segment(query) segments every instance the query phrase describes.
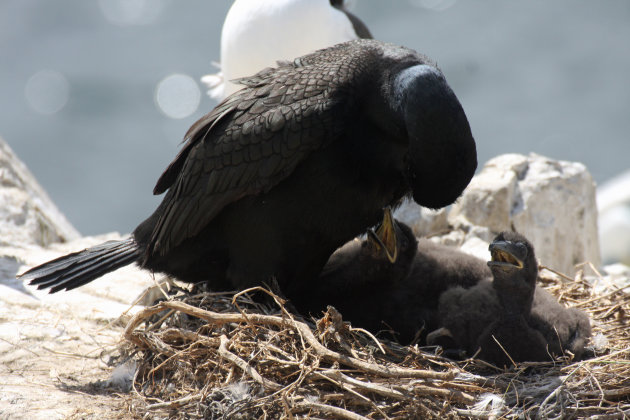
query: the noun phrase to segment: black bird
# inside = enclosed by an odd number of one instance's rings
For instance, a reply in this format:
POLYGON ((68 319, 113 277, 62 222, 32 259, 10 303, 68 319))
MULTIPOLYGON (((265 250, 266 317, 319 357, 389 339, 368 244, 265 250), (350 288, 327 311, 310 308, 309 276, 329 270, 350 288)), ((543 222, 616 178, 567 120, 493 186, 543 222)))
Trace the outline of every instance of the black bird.
POLYGON ((301 313, 317 314, 329 305, 333 306, 353 325, 376 331, 390 328, 399 342, 407 344, 415 340, 423 341, 427 332, 438 328, 437 310, 439 297, 447 289, 458 286, 470 287, 491 274, 484 261, 451 247, 435 243, 427 239, 418 239, 407 225, 392 218, 390 211, 386 209, 383 220, 376 232, 368 231, 367 237, 361 241, 355 240, 346 244, 332 255, 324 268, 317 281, 310 284, 309 294, 292 302, 301 313))
POLYGON ((439 303, 439 321, 442 328, 430 333, 427 339, 429 343, 446 343, 464 350, 470 355, 478 354, 479 358, 500 365, 509 365, 513 362, 551 360, 552 356, 562 355, 564 350, 571 350, 579 359, 584 353, 584 346, 591 334, 589 319, 581 310, 563 308, 547 291, 536 288, 538 266, 532 245, 526 238, 516 232, 502 232, 489 246, 492 258, 488 263, 494 278, 481 281, 470 289, 452 288, 441 295, 439 303))
POLYGON ((363 239, 356 238, 347 243, 332 254, 316 280, 309 285, 309 293, 293 297, 291 301, 299 312, 306 314, 310 313, 316 315, 331 305, 340 311, 346 320, 350 320, 353 324, 372 329, 383 327, 383 307, 391 302, 389 291, 408 275, 417 251, 417 240, 409 227, 394 220, 390 208, 385 208, 383 219, 376 230, 369 229, 363 239))
POLYGON ((555 355, 561 355, 568 351, 572 354, 574 360, 586 359, 593 356, 593 350, 586 347, 592 334, 590 321, 585 312, 576 308, 567 308, 560 304, 550 293, 538 287, 535 292, 532 308, 530 315, 529 324, 543 335, 549 347, 549 352, 555 355))
POLYGON ((434 62, 413 50, 373 40, 357 40, 337 45, 267 69, 238 81, 246 87, 229 97, 190 127, 182 150, 157 181, 153 194, 167 193, 155 212, 137 227, 129 239, 107 243, 50 261, 25 273, 21 277, 52 292, 73 289, 127 264, 135 263, 148 270, 167 273, 187 282, 209 281, 214 289, 241 289, 275 278, 286 296, 307 291, 334 250, 378 222, 383 207, 396 204, 408 194, 418 203, 435 209, 452 203, 469 183, 477 164, 475 144, 466 116, 458 100, 434 62))

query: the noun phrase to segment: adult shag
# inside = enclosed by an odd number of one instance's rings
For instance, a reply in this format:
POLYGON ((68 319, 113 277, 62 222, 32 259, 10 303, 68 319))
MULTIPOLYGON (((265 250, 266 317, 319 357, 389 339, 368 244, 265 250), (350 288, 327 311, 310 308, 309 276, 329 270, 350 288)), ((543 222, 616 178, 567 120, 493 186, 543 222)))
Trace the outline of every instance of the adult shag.
POLYGON ((335 44, 361 38, 372 38, 367 26, 358 18, 347 10, 344 0, 235 0, 227 14, 221 31, 221 69, 219 73, 203 76, 201 80, 208 88, 208 93, 213 99, 221 100, 243 87, 230 81, 235 79, 248 76, 268 67, 275 66, 278 60, 289 60, 335 44))
POLYGON ((72 289, 132 262, 147 270, 167 273, 187 282, 209 281, 214 289, 241 289, 274 279, 288 296, 315 279, 334 250, 378 222, 383 207, 398 204, 403 197, 410 194, 418 204, 435 209, 452 203, 468 184, 477 166, 475 143, 460 103, 434 62, 410 49, 372 40, 356 40, 318 51, 239 81, 246 87, 226 99, 189 129, 184 147, 155 184, 154 194, 167 193, 155 212, 135 229, 130 239, 106 243, 50 261, 23 274, 22 278, 53 292, 72 289))

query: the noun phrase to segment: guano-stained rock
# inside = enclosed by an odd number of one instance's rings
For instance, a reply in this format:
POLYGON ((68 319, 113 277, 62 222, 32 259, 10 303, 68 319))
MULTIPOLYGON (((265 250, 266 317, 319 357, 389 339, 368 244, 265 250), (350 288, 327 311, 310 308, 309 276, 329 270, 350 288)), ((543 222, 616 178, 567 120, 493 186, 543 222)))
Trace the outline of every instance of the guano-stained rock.
POLYGON ((534 154, 529 155, 507 154, 491 159, 474 178, 460 199, 453 207, 448 216, 449 224, 469 231, 474 226, 487 227, 493 234, 503 230, 515 229, 526 236, 533 244, 542 263, 569 275, 574 275, 576 264, 587 262, 600 266, 600 257, 597 226, 597 210, 595 198, 595 183, 584 165, 576 162, 558 161, 534 154))
POLYGON ((33 244, 45 246, 55 242, 62 242, 78 238, 80 235, 56 207, 28 169, 17 157, 5 141, 0 137, 0 204, 0 245, 4 246, 11 245, 21 246, 27 244, 33 244))

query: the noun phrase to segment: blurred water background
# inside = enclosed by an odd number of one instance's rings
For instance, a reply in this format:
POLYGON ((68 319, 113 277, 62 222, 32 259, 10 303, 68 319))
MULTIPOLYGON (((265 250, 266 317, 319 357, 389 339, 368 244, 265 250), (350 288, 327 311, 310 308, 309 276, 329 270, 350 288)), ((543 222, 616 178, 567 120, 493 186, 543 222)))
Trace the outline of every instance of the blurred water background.
MULTIPOLYGON (((32 171, 60 209, 84 235, 112 231, 129 232, 155 208, 161 198, 150 195, 156 180, 178 151, 180 141, 190 125, 215 105, 198 81, 202 75, 215 71, 210 62, 218 60, 221 25, 231 0, 1 0, 0 5, 0 133, 32 171)), ((622 0, 593 1, 589 0, 470 0, 355 0, 352 10, 367 24, 376 38, 413 48, 436 59, 467 112, 477 142, 480 165, 497 154, 534 152, 558 159, 584 162, 599 184, 630 167, 630 1, 622 0)))

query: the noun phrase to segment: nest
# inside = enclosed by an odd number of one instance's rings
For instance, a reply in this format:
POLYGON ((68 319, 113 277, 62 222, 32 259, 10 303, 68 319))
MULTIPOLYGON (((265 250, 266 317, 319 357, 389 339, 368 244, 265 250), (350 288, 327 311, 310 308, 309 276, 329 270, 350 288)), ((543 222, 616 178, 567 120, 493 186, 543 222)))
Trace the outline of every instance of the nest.
POLYGON ((125 329, 126 351, 134 357, 138 367, 133 380, 133 391, 127 405, 128 413, 137 418, 330 418, 353 419, 380 418, 573 418, 588 417, 602 419, 630 417, 630 334, 626 317, 630 302, 623 290, 610 289, 598 294, 579 272, 574 279, 543 269, 539 286, 545 287, 566 305, 587 311, 592 319, 596 357, 580 362, 572 362, 569 356, 546 363, 521 363, 499 368, 473 358, 458 362, 442 357, 439 348, 401 346, 346 323, 335 309, 330 307, 320 320, 307 320, 291 313, 285 301, 266 289, 255 288, 236 294, 203 292, 179 293, 136 314, 125 329))

